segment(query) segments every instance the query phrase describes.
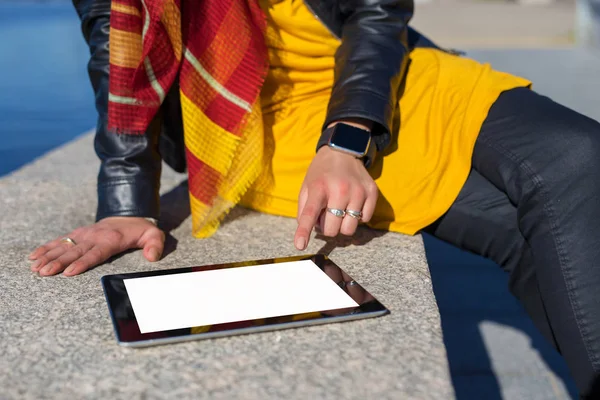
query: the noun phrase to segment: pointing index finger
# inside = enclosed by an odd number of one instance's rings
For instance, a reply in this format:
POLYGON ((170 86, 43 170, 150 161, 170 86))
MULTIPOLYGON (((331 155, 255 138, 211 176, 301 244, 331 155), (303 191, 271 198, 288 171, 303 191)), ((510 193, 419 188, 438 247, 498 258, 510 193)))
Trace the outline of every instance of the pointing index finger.
POLYGON ((303 250, 307 247, 311 232, 317 221, 321 212, 327 203, 327 198, 325 190, 322 188, 314 190, 309 190, 307 200, 298 219, 298 227, 295 235, 294 244, 298 250, 303 250))

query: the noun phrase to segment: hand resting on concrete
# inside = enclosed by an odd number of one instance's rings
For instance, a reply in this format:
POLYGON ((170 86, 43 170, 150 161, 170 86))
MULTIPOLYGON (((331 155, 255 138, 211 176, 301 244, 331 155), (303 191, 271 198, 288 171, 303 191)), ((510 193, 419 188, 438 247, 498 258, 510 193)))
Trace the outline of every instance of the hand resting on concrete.
POLYGON ((53 240, 37 248, 30 254, 29 259, 35 262, 31 265, 31 270, 38 273, 42 276, 50 276, 62 273, 66 276, 73 276, 81 273, 105 261, 115 255, 131 249, 143 249, 144 257, 152 262, 159 260, 164 249, 165 233, 151 222, 143 218, 135 217, 110 217, 101 220, 97 223, 76 229, 66 236, 74 242, 64 241, 64 237, 53 240))

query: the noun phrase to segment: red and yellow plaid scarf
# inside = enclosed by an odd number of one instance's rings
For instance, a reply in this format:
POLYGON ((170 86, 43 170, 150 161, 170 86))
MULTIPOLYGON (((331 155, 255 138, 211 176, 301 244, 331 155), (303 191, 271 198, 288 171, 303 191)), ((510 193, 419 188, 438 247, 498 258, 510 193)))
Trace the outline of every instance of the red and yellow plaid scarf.
POLYGON ((264 36, 266 29, 266 20, 257 0, 112 0, 110 47, 109 129, 118 134, 144 134, 173 83, 178 79, 180 91, 188 170, 193 232, 196 237, 206 237, 215 232, 225 214, 234 207, 262 170, 263 136, 259 94, 268 68, 268 59, 264 36))

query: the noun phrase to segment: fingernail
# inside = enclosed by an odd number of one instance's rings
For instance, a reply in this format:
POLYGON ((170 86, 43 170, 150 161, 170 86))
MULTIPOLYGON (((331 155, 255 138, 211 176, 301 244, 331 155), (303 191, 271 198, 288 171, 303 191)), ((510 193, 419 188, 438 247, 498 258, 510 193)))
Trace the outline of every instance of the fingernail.
POLYGON ((48 274, 52 269, 52 268, 51 264, 48 264, 44 266, 39 272, 44 274, 48 274))
POLYGON ((71 266, 67 267, 63 273, 64 275, 68 275, 69 274, 73 271, 74 267, 73 265, 69 265, 71 266))
POLYGON ((295 241, 295 245, 297 249, 302 250, 304 250, 306 246, 306 240, 302 237, 298 237, 295 241))
POLYGON ((41 260, 39 260, 35 261, 30 267, 32 271, 36 271, 38 268, 41 262, 41 260))
POLYGON ((31 260, 35 260, 34 253, 32 253, 28 255, 28 259, 31 260))
POLYGON ((160 254, 158 250, 156 249, 151 249, 149 253, 150 257, 153 261, 158 261, 160 258, 160 254))

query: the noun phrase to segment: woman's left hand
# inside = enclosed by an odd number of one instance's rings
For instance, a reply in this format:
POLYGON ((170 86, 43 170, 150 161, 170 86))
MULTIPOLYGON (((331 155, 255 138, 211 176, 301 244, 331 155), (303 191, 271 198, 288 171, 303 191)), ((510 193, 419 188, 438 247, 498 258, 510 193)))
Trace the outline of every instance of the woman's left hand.
POLYGON ((338 217, 329 212, 324 212, 327 208, 357 211, 362 212, 361 222, 368 222, 372 217, 378 197, 378 187, 367 171, 362 161, 326 146, 319 149, 308 170, 300 192, 298 204, 298 226, 294 240, 295 247, 300 250, 304 250, 307 246, 313 228, 318 225, 325 236, 333 237, 341 233, 349 236, 355 233, 359 220, 347 214, 343 217, 338 217))

